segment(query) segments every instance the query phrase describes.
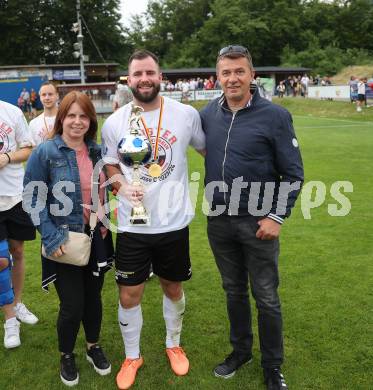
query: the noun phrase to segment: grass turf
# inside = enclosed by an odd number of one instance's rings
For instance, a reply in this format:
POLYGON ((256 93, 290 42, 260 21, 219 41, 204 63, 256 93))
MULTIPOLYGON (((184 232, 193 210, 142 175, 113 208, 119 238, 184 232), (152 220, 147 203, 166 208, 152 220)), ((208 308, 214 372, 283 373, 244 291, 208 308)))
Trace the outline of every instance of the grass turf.
MULTIPOLYGON (((348 103, 321 102, 298 99, 285 99, 277 102, 287 107, 294 115, 294 122, 304 160, 306 181, 323 181, 327 189, 325 203, 311 211, 311 219, 303 219, 300 198, 291 218, 282 227, 280 264, 281 282, 280 289, 284 320, 285 363, 283 369, 290 389, 367 390, 372 388, 371 372, 373 336, 372 327, 372 273, 373 234, 369 223, 373 215, 372 206, 371 153, 373 142, 373 107, 359 116, 348 103), (328 214, 328 203, 337 203, 329 193, 332 182, 346 180, 353 182, 354 193, 345 193, 352 205, 351 211, 346 217, 333 217, 328 214)), ((195 218, 190 228, 193 277, 185 286, 187 301, 182 340, 191 362, 191 370, 188 376, 178 378, 171 373, 164 350, 164 324, 162 316, 162 301, 158 281, 154 278, 147 284, 142 306, 144 319, 141 344, 145 363, 139 372, 134 389, 263 389, 256 325, 253 364, 243 367, 230 381, 213 378, 212 369, 230 350, 225 302, 218 273, 207 242, 205 217, 201 211, 201 186, 195 218)), ((23 301, 39 316, 40 322, 35 326, 21 325, 22 346, 12 352, 0 347, 1 364, 0 389, 67 389, 59 380, 59 361, 56 336, 56 321, 58 302, 54 287, 48 296, 40 288, 39 240, 26 244, 27 274, 23 301)), ((80 378, 79 389, 115 389, 115 376, 123 357, 123 346, 116 318, 117 304, 117 291, 112 271, 106 277, 103 295, 104 313, 101 342, 112 363, 112 374, 106 377, 99 377, 85 360, 83 331, 79 334, 76 349, 80 378)), ((203 182, 203 159, 193 151, 189 152, 190 172, 199 171, 203 182)))

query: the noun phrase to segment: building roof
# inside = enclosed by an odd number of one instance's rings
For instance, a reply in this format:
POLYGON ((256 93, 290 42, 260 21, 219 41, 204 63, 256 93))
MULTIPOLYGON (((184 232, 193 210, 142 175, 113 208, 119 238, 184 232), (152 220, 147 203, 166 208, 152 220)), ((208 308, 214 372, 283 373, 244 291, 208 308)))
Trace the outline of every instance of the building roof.
MULTIPOLYGON (((258 66, 254 68, 256 72, 273 73, 302 73, 311 71, 311 68, 301 67, 289 67, 267 66, 258 66)), ((23 65, 8 65, 0 66, 0 70, 13 69, 17 69, 38 68, 42 69, 49 68, 59 68, 78 67, 81 65, 78 63, 71 63, 69 64, 45 64, 23 65)), ((168 69, 162 69, 162 72, 169 75, 196 74, 215 74, 216 69, 211 67, 209 68, 190 68, 168 69)), ((108 63, 85 63, 84 66, 87 67, 117 67, 121 64, 114 62, 108 63)), ((127 75, 129 71, 125 70, 118 70, 114 73, 119 76, 120 75, 127 75)))
MULTIPOLYGON (((302 72, 306 72, 311 70, 311 68, 299 67, 287 67, 265 66, 254 66, 255 71, 260 72, 272 73, 276 73, 287 72, 285 73, 293 72, 297 73, 302 72)), ((179 69, 162 69, 162 73, 172 74, 195 73, 210 74, 214 74, 217 70, 214 68, 181 68, 179 69)))
MULTIPOLYGON (((162 68, 162 73, 167 76, 173 76, 196 75, 215 75, 217 69, 213 68, 209 68, 188 68, 170 69, 162 68)), ((266 66, 258 66, 254 68, 257 73, 264 73, 269 74, 274 73, 278 74, 285 73, 287 74, 292 73, 296 74, 309 72, 313 69, 304 67, 288 67, 266 66)), ((125 70, 117 70, 115 74, 118 78, 121 75, 127 75, 129 71, 125 70)))

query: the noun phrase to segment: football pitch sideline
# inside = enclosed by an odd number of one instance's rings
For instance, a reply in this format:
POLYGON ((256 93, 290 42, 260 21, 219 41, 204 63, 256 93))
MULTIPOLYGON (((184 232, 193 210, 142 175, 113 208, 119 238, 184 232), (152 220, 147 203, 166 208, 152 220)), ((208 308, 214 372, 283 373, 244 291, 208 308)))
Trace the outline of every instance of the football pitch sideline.
MULTIPOLYGON (((373 107, 361 117, 347 103, 325 102, 317 103, 297 99, 284 102, 292 113, 305 168, 305 186, 309 193, 302 192, 289 220, 285 221, 281 231, 280 286, 284 323, 285 362, 283 369, 290 390, 367 390, 372 388, 371 371, 373 356, 372 308, 373 206, 372 154, 373 146, 373 107)), ((165 332, 162 311, 162 295, 156 277, 147 282, 142 306, 144 321, 141 343, 144 365, 139 372, 133 389, 157 390, 170 389, 214 390, 263 389, 256 323, 253 323, 254 337, 254 361, 239 370, 233 378, 226 380, 213 377, 212 370, 230 351, 229 328, 220 278, 208 245, 206 233, 206 218, 202 211, 203 158, 193 151, 189 152, 190 167, 189 176, 194 172, 200 172, 200 183, 195 218, 190 227, 190 238, 193 278, 184 284, 187 303, 183 326, 182 343, 190 359, 191 369, 187 377, 175 377, 170 370, 164 347, 165 332)), ((40 240, 26 244, 26 277, 24 301, 41 320, 34 326, 21 325, 21 347, 10 351, 0 348, 1 363, 0 390, 49 389, 67 389, 59 380, 59 358, 57 348, 56 322, 58 301, 54 287, 48 295, 41 290, 40 240)), ((101 343, 112 363, 112 373, 105 377, 97 376, 85 358, 84 338, 81 330, 76 345, 77 363, 80 374, 79 389, 116 389, 115 378, 123 359, 123 344, 117 322, 118 299, 113 270, 106 274, 103 296, 104 310, 101 343)))

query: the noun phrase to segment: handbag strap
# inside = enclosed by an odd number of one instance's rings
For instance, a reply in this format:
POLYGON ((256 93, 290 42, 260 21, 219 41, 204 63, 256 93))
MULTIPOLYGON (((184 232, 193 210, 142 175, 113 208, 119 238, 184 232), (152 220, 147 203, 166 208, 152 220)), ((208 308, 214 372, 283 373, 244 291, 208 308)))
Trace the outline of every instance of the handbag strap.
POLYGON ((98 217, 97 216, 97 212, 93 211, 91 211, 89 220, 90 230, 90 238, 92 239, 95 228, 97 224, 98 217))
POLYGON ((99 185, 100 185, 99 181, 92 180, 92 189, 91 193, 92 197, 92 202, 90 215, 89 219, 90 231, 90 237, 92 240, 93 234, 93 233, 97 224, 98 218, 97 214, 99 206, 99 185))
POLYGON ((100 203, 99 195, 100 181, 100 173, 104 166, 102 159, 98 161, 92 161, 94 164, 94 168, 92 174, 92 183, 91 196, 92 200, 91 211, 89 220, 90 228, 90 234, 91 240, 96 226, 98 218, 97 213, 100 207, 102 207, 100 203))

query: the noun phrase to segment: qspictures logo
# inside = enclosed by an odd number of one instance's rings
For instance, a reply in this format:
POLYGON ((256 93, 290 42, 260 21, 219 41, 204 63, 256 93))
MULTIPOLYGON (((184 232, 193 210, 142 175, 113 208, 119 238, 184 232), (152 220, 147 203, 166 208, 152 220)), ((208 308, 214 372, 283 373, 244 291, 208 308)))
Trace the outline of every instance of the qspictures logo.
POLYGON ((9 151, 9 134, 12 132, 12 128, 4 122, 0 121, 0 153, 5 153, 9 151))

